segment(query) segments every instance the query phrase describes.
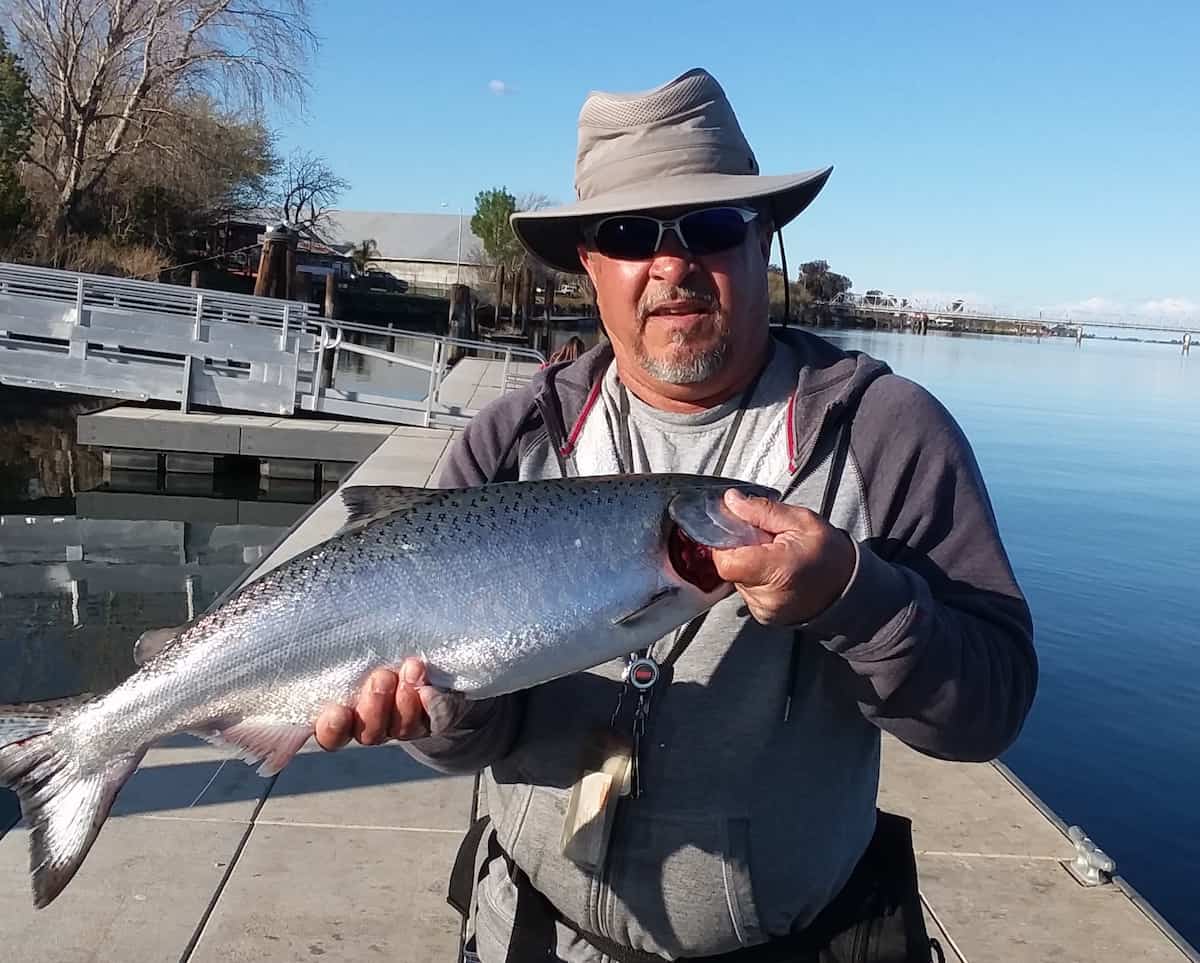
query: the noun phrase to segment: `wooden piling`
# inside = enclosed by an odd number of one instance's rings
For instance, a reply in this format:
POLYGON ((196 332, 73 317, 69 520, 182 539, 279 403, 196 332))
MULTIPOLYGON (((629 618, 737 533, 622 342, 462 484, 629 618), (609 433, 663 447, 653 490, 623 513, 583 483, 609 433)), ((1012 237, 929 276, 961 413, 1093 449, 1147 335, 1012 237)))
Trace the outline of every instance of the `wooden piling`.
POLYGON ((264 234, 263 247, 254 292, 256 296, 293 299, 297 294, 296 273, 298 234, 281 224, 264 234))
POLYGON ((336 286, 336 280, 334 275, 331 273, 326 275, 325 282, 324 307, 323 313, 326 318, 330 319, 334 318, 335 310, 336 286))
POLYGON ((192 269, 190 276, 190 286, 193 288, 200 288, 200 271, 197 269, 192 269))

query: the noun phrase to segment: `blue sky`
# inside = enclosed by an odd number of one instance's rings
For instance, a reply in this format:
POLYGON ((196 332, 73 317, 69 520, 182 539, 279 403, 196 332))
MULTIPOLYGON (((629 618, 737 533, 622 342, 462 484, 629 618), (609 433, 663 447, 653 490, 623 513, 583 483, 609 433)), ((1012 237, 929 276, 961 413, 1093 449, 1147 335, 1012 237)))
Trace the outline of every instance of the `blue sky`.
POLYGON ((304 146, 324 155, 353 185, 342 201, 345 208, 402 211, 471 210, 476 191, 493 186, 570 200, 578 110, 589 89, 630 91, 652 87, 693 66, 706 66, 724 85, 766 174, 834 164, 833 177, 814 205, 785 231, 789 266, 818 257, 852 278, 857 291, 875 288, 920 298, 964 296, 978 305, 1096 317, 1119 315, 1200 322, 1200 2, 1145 3, 820 3, 772 0, 751 4, 724 2, 563 4, 532 0, 513 5, 465 2, 409 6, 390 0, 313 0, 315 28, 321 38, 308 105, 273 117, 284 147, 304 146))

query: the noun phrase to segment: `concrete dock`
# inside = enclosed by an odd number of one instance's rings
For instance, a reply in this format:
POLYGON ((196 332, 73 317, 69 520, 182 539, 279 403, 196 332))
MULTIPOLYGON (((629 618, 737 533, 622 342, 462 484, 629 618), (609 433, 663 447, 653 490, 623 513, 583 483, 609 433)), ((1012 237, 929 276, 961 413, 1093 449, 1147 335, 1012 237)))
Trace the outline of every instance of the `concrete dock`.
MULTIPOLYGON (((459 920, 443 900, 447 875, 472 805, 473 779, 444 777, 419 766, 395 746, 324 754, 311 743, 279 776, 267 780, 206 744, 183 738, 151 751, 126 788, 77 877, 48 909, 33 911, 27 876, 27 833, 19 825, 0 840, 0 941, 4 958, 30 963, 100 961, 289 961, 333 960, 452 961, 457 955, 459 920)), ((970 962, 1140 960, 1179 963, 1198 957, 1172 940, 1118 883, 1085 887, 1066 869, 1075 852, 1059 824, 997 766, 935 762, 885 737, 881 806, 914 819, 922 888, 931 934, 939 939, 947 960, 970 962)), ((345 483, 431 485, 455 433, 449 430, 386 428, 345 483)), ((337 498, 327 498, 306 515, 250 577, 255 577, 336 530, 345 515, 337 498)))

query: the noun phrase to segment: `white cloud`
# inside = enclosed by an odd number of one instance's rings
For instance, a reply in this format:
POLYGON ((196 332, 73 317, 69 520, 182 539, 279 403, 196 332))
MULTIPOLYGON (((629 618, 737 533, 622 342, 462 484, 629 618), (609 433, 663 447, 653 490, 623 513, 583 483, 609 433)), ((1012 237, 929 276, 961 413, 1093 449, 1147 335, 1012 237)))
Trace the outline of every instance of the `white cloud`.
POLYGON ((497 96, 502 96, 514 93, 514 88, 509 84, 502 80, 494 79, 489 82, 488 87, 491 92, 497 96))
POLYGON ((1168 297, 1147 300, 1134 308, 1135 313, 1149 317, 1180 321, 1186 320, 1191 321, 1200 318, 1200 303, 1184 298, 1168 297))
POLYGON ((1093 296, 1077 301, 1038 306, 1037 311, 1047 317, 1063 318, 1068 317, 1090 316, 1099 318, 1116 317, 1126 312, 1127 308, 1124 304, 1102 296, 1093 296))
POLYGON ((1185 298, 1171 297, 1152 298, 1135 303, 1119 301, 1100 296, 1093 296, 1078 301, 1038 306, 1035 310, 1046 318, 1067 319, 1077 321, 1117 321, 1128 323, 1140 321, 1186 327, 1192 325, 1200 324, 1200 303, 1185 298))

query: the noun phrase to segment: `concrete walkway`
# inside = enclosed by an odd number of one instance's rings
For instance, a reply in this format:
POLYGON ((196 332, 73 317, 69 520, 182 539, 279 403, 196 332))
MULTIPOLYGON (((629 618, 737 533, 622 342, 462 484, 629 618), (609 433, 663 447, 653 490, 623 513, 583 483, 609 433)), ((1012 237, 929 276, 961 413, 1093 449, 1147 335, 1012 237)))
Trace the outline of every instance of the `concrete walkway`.
MULTIPOLYGON (((276 778, 262 781, 249 767, 189 738, 153 749, 125 789, 79 875, 49 909, 33 911, 27 882, 27 834, 19 826, 0 841, 0 941, 4 958, 30 963, 92 961, 311 961, 316 960, 453 961, 457 946, 459 921, 443 900, 447 873, 469 816, 472 780, 443 777, 421 767, 395 746, 323 754, 311 744, 276 778)), ((951 960, 969 962, 1130 960, 1183 962, 1190 960, 1118 886, 1083 887, 1065 869, 1074 852, 1060 828, 996 766, 943 763, 928 759, 886 738, 880 805, 913 817, 928 924, 951 960)), ((350 474, 346 484, 431 484, 453 436, 450 430, 389 429, 376 451, 350 474)), ((318 505, 256 571, 255 576, 335 531, 345 516, 339 501, 331 497, 318 505)))

